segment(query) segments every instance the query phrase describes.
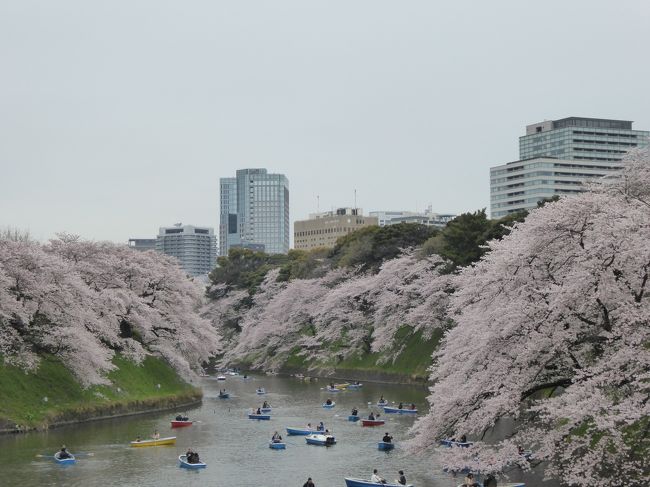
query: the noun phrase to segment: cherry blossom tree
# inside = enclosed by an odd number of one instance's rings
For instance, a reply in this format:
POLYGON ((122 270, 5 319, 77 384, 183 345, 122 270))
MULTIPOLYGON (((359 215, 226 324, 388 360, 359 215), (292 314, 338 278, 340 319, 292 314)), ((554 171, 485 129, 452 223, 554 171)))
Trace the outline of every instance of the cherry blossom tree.
POLYGON ((425 450, 435 447, 440 439, 467 434, 477 441, 473 448, 453 448, 445 451, 444 461, 450 468, 500 471, 516 465, 526 468, 528 464, 516 451, 519 446, 534 450, 534 462, 547 461, 546 476, 559 478, 566 485, 613 486, 646 485, 650 480, 650 299, 650 158, 647 151, 631 154, 620 175, 596 181, 586 193, 564 198, 532 211, 527 219, 501 240, 489 242, 489 252, 475 265, 464 269, 454 282, 456 289, 449 310, 457 325, 447 333, 440 349, 434 355, 429 414, 415 423, 412 449, 425 450), (513 421, 512 433, 507 438, 484 441, 499 421, 513 421))
POLYGON ((107 382, 106 373, 113 369, 112 358, 116 352, 139 363, 149 353, 158 354, 183 374, 188 375, 219 348, 219 340, 215 330, 198 314, 203 292, 201 287, 187 279, 174 260, 163 255, 151 252, 135 252, 127 246, 83 241, 74 236, 62 235, 45 245, 27 241, 0 240, 0 352, 6 362, 16 364, 28 369, 37 367, 40 353, 49 353, 60 357, 64 364, 86 385, 107 382))

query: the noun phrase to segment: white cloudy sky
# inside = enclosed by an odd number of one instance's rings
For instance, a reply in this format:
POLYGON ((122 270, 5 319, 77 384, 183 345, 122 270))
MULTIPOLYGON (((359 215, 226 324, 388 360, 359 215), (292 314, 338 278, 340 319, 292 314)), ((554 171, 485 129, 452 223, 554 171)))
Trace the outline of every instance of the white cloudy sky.
POLYGON ((155 235, 158 226, 179 222, 218 226, 218 179, 245 167, 263 167, 286 174, 290 180, 292 221, 316 210, 316 195, 320 195, 321 209, 352 204, 354 187, 358 192, 358 204, 365 209, 420 209, 429 204, 438 212, 460 212, 489 206, 489 166, 518 159, 518 138, 528 123, 574 115, 635 120, 635 128, 650 129, 650 2, 641 0, 593 1, 386 1, 374 0, 178 1, 0 0, 0 225, 29 229, 36 238, 46 239, 63 230, 90 238, 118 241, 155 235))

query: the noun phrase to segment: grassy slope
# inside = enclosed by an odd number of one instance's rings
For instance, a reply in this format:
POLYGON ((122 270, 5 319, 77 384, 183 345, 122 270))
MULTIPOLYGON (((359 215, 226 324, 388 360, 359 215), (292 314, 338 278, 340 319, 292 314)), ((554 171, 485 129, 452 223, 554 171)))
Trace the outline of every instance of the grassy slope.
POLYGON ((113 386, 95 386, 88 389, 83 389, 68 370, 57 360, 51 357, 44 357, 37 372, 25 374, 22 370, 9 366, 0 366, 0 417, 13 423, 32 427, 47 423, 57 416, 89 413, 104 406, 117 406, 135 402, 176 396, 189 398, 197 393, 196 389, 186 383, 163 360, 149 356, 140 366, 119 357, 114 358, 114 364, 119 368, 109 374, 113 386))
MULTIPOLYGON (((383 376, 408 377, 419 381, 428 379, 428 369, 432 362, 432 353, 437 347, 442 334, 442 330, 436 330, 428 340, 422 339, 422 332, 413 333, 411 327, 403 326, 396 334, 394 338, 396 350, 403 346, 403 351, 392 361, 381 363, 384 353, 359 353, 335 364, 331 363, 321 365, 332 367, 341 372, 352 373, 357 370, 371 375, 383 376)), ((306 371, 312 366, 318 367, 319 364, 311 363, 299 354, 301 348, 295 347, 284 365, 287 370, 295 370, 306 371)), ((334 355, 337 350, 332 350, 334 355)))

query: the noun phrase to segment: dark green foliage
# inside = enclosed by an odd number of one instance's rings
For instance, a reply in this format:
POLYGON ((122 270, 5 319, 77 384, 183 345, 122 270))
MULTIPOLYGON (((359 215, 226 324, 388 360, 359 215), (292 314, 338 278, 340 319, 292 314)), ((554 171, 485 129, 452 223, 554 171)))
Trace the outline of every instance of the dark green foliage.
POLYGON ((510 228, 514 223, 523 221, 527 215, 525 211, 514 213, 498 220, 489 220, 484 209, 475 212, 461 214, 448 224, 441 232, 424 243, 421 250, 422 255, 437 254, 449 260, 450 264, 446 270, 450 272, 459 267, 465 266, 477 261, 486 251, 485 245, 488 240, 499 239, 510 232, 510 228))
POLYGON ((383 261, 397 257, 403 249, 420 246, 428 239, 434 236, 438 231, 434 228, 419 224, 411 223, 401 223, 401 224, 382 227, 373 226, 364 228, 340 238, 330 254, 330 258, 333 266, 343 267, 352 266, 361 266, 365 269, 377 270, 383 261))
POLYGON ((277 280, 281 282, 289 281, 293 279, 302 279, 318 277, 324 273, 324 264, 328 253, 328 249, 323 248, 309 251, 293 249, 289 251, 287 258, 287 262, 282 266, 277 280))
POLYGON ((209 278, 213 284, 226 284, 230 286, 246 289, 253 294, 258 286, 260 285, 268 271, 281 265, 287 262, 289 256, 282 254, 268 254, 261 252, 243 248, 231 248, 227 257, 219 257, 217 261, 218 266, 210 273, 209 278))

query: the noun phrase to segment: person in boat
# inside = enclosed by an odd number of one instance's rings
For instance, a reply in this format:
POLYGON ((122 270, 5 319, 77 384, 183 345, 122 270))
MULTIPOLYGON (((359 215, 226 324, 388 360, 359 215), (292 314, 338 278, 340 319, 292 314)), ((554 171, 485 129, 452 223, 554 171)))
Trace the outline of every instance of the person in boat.
POLYGON ((374 421, 375 419, 375 417, 372 411, 369 414, 368 419, 374 421))
POLYGON ((262 413, 261 414, 261 409, 259 408, 257 408, 256 413, 257 415, 261 415, 262 413))
POLYGON ((66 446, 64 445, 63 444, 59 452, 58 453, 58 458, 61 459, 67 459, 72 457, 72 456, 67 450, 66 446))
POLYGON ((329 382, 331 383, 329 385, 330 389, 335 389, 335 386, 333 382, 329 382))
POLYGON ((386 402, 383 395, 381 395, 379 401, 377 402, 381 403, 385 403, 386 402))
POLYGON ((398 472, 399 476, 396 482, 400 485, 407 485, 407 481, 403 470, 401 470, 398 472))
POLYGON ((200 460, 198 452, 191 451, 191 452, 187 457, 187 462, 191 464, 196 464, 200 463, 200 460))
POLYGON ((412 410, 416 410, 416 407, 414 403, 411 403, 410 409, 412 410))
POLYGON ((277 431, 273 434, 272 438, 272 442, 275 443, 280 443, 282 442, 282 438, 280 434, 277 431))
POLYGON ((321 421, 317 427, 317 431, 323 432, 324 430, 325 432, 325 427, 323 422, 321 421))
POLYGON ((357 416, 358 414, 358 409, 355 407, 354 407, 351 412, 352 417, 353 416, 357 416))
POLYGON ((307 423, 306 428, 307 429, 310 431, 314 430, 313 429, 312 425, 310 424, 312 423, 307 423))
POLYGON ((332 401, 329 397, 326 401, 326 405, 331 405, 332 403, 332 401))
POLYGON ((309 477, 305 483, 304 482, 303 487, 315 487, 315 485, 311 477, 309 477))
POLYGON ((386 482, 386 480, 380 476, 378 474, 378 470, 376 469, 374 469, 370 481, 376 483, 385 484, 386 482))
POLYGON ((403 409, 403 404, 401 401, 398 406, 398 409, 401 409, 399 410, 403 409))
POLYGON ((464 484, 462 484, 466 487, 478 487, 479 485, 474 478, 474 477, 472 473, 468 473, 464 480, 464 484))
POLYGON ((157 430, 153 433, 152 438, 154 440, 158 440, 160 439, 160 435, 158 431, 157 430))
POLYGON ((381 440, 385 443, 391 443, 393 438, 392 435, 391 437, 387 431, 381 440))
POLYGON ((467 442, 467 438, 465 434, 464 434, 460 437, 459 442, 461 443, 465 443, 467 442))
POLYGON ((138 435, 135 440, 135 442, 139 442, 142 441, 141 438, 141 437, 142 436, 138 435))
POLYGON ((262 407, 263 408, 268 408, 270 407, 268 403, 266 402, 268 401, 264 401, 262 407))

